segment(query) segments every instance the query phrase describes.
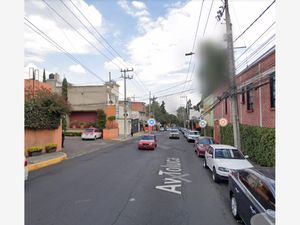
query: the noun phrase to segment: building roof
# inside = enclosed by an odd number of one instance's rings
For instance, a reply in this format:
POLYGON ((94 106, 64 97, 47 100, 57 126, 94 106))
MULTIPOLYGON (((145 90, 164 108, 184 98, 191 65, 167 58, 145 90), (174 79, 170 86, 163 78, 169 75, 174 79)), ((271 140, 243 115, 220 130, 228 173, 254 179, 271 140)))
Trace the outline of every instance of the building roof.
POLYGON ((275 45, 269 49, 253 62, 248 66, 236 75, 236 78, 242 75, 253 67, 255 66, 270 55, 274 53, 276 48, 275 49, 275 45))

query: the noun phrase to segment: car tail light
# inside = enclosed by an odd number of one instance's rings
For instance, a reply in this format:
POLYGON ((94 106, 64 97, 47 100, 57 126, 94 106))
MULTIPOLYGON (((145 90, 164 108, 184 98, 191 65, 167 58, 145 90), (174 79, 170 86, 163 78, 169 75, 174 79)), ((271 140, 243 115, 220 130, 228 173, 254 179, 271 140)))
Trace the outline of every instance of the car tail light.
POLYGON ((25 160, 24 165, 26 168, 27 164, 27 160, 25 160))

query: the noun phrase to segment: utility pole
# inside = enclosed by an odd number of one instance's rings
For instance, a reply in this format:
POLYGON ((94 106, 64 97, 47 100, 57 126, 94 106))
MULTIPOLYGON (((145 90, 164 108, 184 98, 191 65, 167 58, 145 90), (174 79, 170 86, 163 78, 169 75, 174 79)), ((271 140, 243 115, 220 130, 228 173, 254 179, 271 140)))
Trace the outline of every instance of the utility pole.
POLYGON ((127 105, 126 88, 126 79, 133 79, 133 76, 126 75, 126 72, 132 72, 133 70, 134 69, 128 70, 130 69, 122 70, 121 68, 121 74, 123 71, 124 75, 122 73, 121 78, 125 79, 124 80, 124 139, 128 138, 127 137, 127 105))
POLYGON ((149 93, 149 118, 150 118, 151 104, 151 90, 149 93))
POLYGON ((240 134, 239 119, 238 110, 237 89, 235 79, 235 69, 234 58, 233 45, 232 30, 232 26, 229 11, 228 0, 225 0, 225 13, 227 40, 228 55, 229 63, 229 75, 231 82, 230 81, 231 93, 231 111, 233 127, 234 144, 236 148, 241 149, 240 134))
POLYGON ((180 96, 180 98, 185 98, 186 102, 186 107, 184 111, 184 128, 188 127, 186 126, 187 118, 188 111, 187 110, 187 96, 180 96))

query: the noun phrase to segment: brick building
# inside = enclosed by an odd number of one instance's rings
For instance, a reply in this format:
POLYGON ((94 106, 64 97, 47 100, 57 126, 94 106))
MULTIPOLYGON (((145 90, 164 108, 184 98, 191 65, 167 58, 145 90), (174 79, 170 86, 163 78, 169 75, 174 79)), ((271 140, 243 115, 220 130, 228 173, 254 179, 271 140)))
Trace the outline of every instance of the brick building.
MULTIPOLYGON (((262 127, 275 128, 275 48, 274 46, 249 66, 238 74, 235 79, 236 81, 238 96, 238 109, 240 124, 262 127)), ((221 118, 226 118, 230 124, 232 122, 231 111, 231 103, 229 94, 226 94, 226 88, 213 94, 214 101, 219 103, 207 114, 213 114, 214 122, 214 135, 217 141, 220 141, 220 136, 219 131, 220 129, 218 121, 221 118)))

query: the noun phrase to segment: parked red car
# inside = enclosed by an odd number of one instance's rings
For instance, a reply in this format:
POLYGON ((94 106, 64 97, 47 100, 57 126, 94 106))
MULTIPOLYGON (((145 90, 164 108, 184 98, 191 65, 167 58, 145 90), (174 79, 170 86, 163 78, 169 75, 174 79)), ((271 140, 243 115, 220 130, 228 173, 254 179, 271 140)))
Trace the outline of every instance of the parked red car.
POLYGON ((209 146, 209 145, 213 144, 217 144, 216 143, 212 137, 198 137, 195 141, 194 148, 195 146, 195 151, 198 156, 199 157, 203 157, 205 156, 205 152, 209 146))
POLYGON ((157 146, 157 140, 155 135, 148 134, 150 135, 143 135, 140 139, 138 143, 138 149, 150 149, 154 150, 157 146))

